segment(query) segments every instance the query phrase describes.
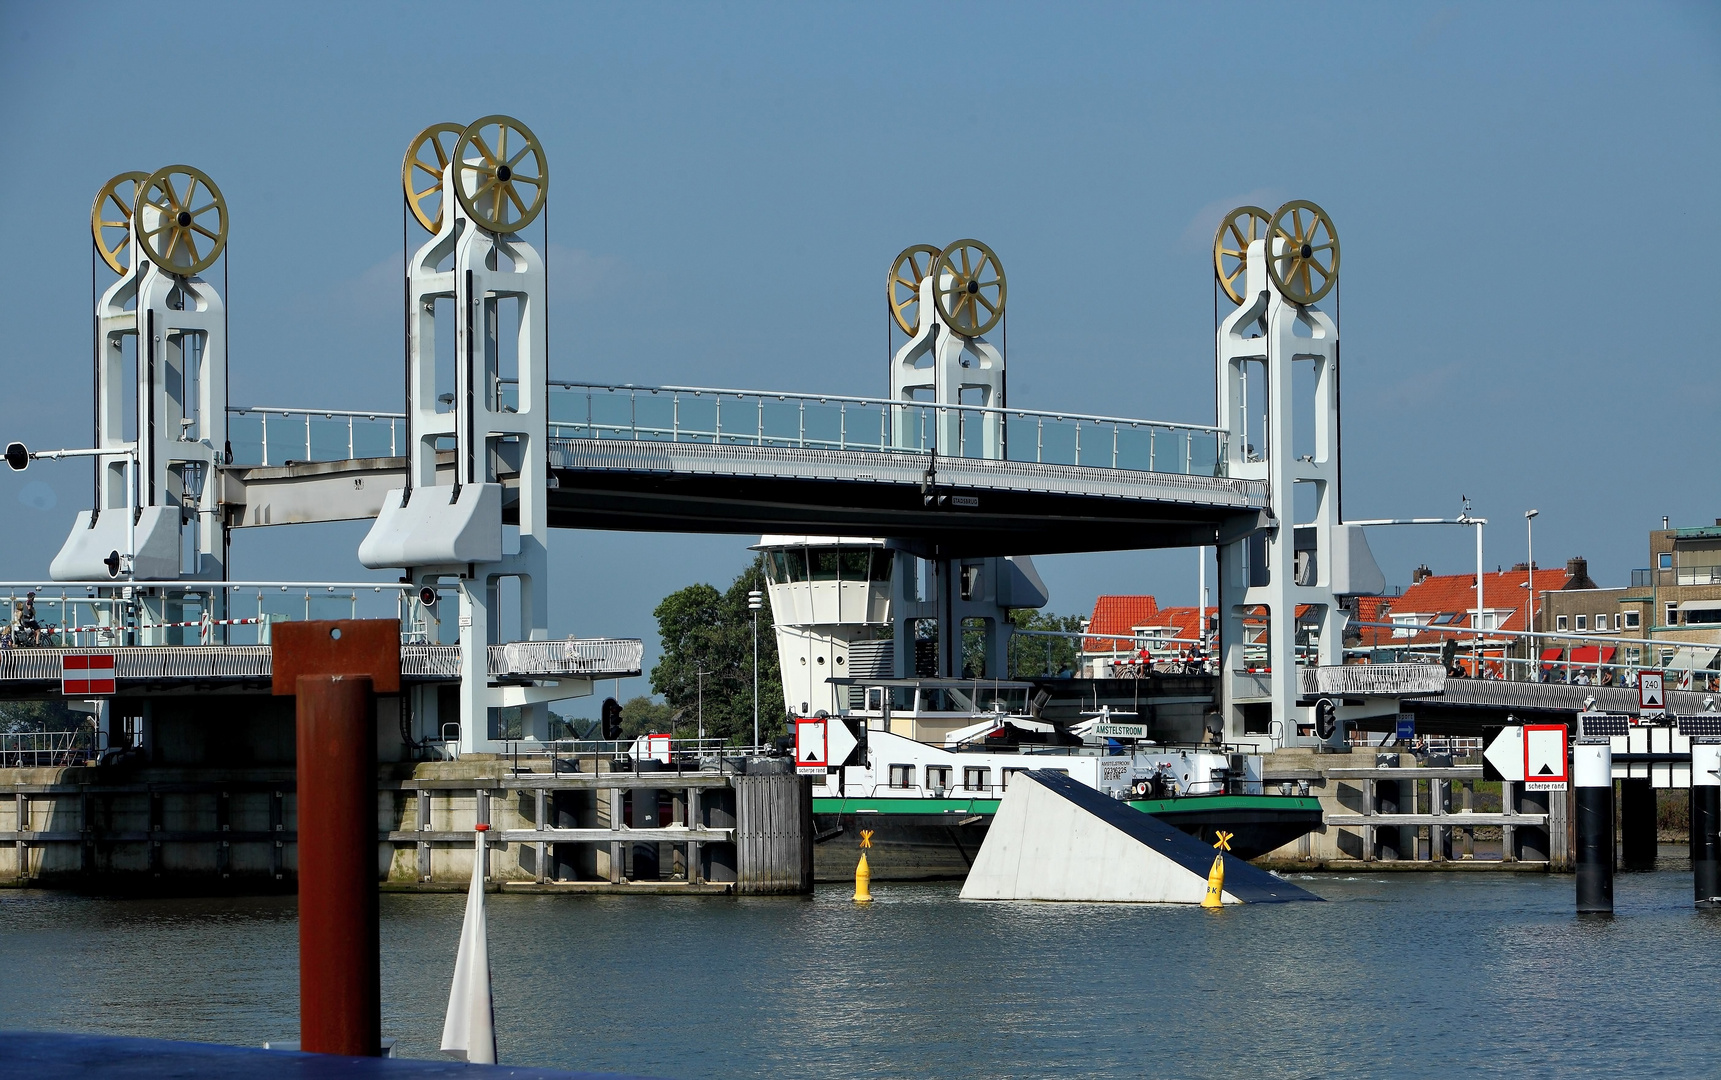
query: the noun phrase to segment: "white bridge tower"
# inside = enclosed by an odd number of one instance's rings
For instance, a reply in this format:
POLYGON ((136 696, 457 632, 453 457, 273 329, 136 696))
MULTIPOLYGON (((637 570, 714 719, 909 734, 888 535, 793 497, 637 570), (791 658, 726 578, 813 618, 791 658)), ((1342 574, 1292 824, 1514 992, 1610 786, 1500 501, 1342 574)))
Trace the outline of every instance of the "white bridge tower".
MULTIPOLYGON (((94 450, 100 455, 92 510, 80 511, 70 535, 49 567, 54 581, 126 580, 126 582, 221 581, 225 576, 226 534, 220 510, 219 470, 231 458, 227 434, 227 340, 224 298, 202 275, 223 254, 228 232, 228 208, 217 186, 206 174, 185 164, 115 176, 99 190, 91 214, 92 237, 101 260, 120 277, 96 301, 94 450)), ((164 608, 144 623, 142 638, 154 639, 149 622, 175 622, 173 615, 189 598, 172 590, 154 590, 164 608)), ((140 640, 138 644, 166 644, 165 640, 140 640)))
MULTIPOLYGON (((460 683, 458 748, 465 753, 494 751, 498 743, 491 729, 493 709, 521 707, 524 738, 547 737, 547 702, 591 693, 591 680, 577 677, 493 686, 489 656, 491 644, 547 640, 548 426, 545 273, 542 254, 518 234, 542 213, 547 189, 547 161, 538 139, 519 120, 490 115, 467 126, 437 123, 415 137, 402 168, 410 212, 433 235, 407 261, 406 484, 390 492, 358 555, 366 567, 403 567, 432 603, 437 583, 454 584, 459 596, 460 683), (505 543, 504 517, 517 524, 517 543, 505 543), (512 601, 514 626, 503 626, 505 601, 512 601)), ((453 718, 435 716, 434 701, 414 710, 440 739, 453 718)))
POLYGON ((1318 710, 1301 699, 1299 665, 1340 666, 1350 598, 1382 593, 1385 583, 1359 527, 1343 525, 1340 514, 1339 341, 1337 322, 1316 305, 1337 283, 1340 249, 1332 221, 1317 205, 1298 199, 1270 213, 1257 207, 1241 207, 1225 217, 1215 242, 1215 264, 1220 286, 1236 308, 1222 317, 1217 334, 1219 424, 1228 430, 1227 475, 1268 484, 1270 513, 1263 527, 1242 536, 1222 535, 1218 551, 1222 656, 1219 670, 1226 742, 1254 742, 1263 748, 1345 742, 1341 710, 1318 710))

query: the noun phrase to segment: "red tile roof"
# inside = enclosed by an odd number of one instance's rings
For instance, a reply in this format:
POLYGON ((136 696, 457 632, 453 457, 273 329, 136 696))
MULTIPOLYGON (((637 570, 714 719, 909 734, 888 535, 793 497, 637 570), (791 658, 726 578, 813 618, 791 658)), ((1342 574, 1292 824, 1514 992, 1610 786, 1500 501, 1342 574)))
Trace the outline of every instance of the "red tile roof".
MULTIPOLYGON (((1093 633, 1131 635, 1135 627, 1162 624, 1155 598, 1150 595, 1103 595, 1098 597, 1087 629, 1093 633)), ((1103 638, 1083 638, 1083 650, 1089 652, 1106 652, 1128 648, 1130 643, 1119 639, 1103 638)))
MULTIPOLYGON (((1418 624, 1471 629, 1470 614, 1476 606, 1476 574, 1433 575, 1405 590, 1373 619, 1363 617, 1358 621, 1391 621, 1387 616, 1394 618, 1415 616, 1418 624)), ((1526 584, 1531 576, 1526 569, 1512 569, 1483 575, 1483 603, 1487 610, 1509 612, 1497 629, 1517 632, 1525 629, 1526 584)), ((1537 610, 1541 608, 1546 592, 1561 590, 1570 580, 1564 568, 1538 567, 1534 574, 1537 610)), ((1371 635, 1365 632, 1365 642, 1398 645, 1435 642, 1454 636, 1430 631, 1407 638, 1394 638, 1391 631, 1377 630, 1371 635)))

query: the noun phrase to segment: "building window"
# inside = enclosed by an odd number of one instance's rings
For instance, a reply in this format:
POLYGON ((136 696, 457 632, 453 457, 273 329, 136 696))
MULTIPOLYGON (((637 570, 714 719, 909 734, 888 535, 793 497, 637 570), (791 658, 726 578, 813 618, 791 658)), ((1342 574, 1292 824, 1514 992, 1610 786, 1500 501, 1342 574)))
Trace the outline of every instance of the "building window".
POLYGON ((1624 629, 1640 629, 1641 623, 1640 611, 1634 610, 1628 610, 1622 613, 1622 625, 1624 629))
POLYGON ((1667 602, 1665 606, 1665 625, 1670 626, 1674 626, 1678 624, 1679 620, 1678 606, 1676 602, 1667 602))
POLYGON ((1625 651, 1626 658, 1626 662, 1631 665, 1635 665, 1639 663, 1641 658, 1641 652, 1638 646, 1628 646, 1625 651))
POLYGON ((1001 790, 1007 790, 1011 779, 1014 774, 1030 771, 1025 768, 1003 768, 1001 778, 1001 790))
POLYGON ((1559 631, 1566 631, 1568 628, 1568 617, 1564 614, 1556 616, 1556 629, 1559 631))
POLYGON ((1609 626, 1607 613, 1599 613, 1596 616, 1595 630, 1600 631, 1607 631, 1609 626))
POLYGON ((948 789, 951 785, 951 766, 926 766, 926 787, 933 790, 942 791, 948 789))
POLYGON ((894 789, 906 789, 914 786, 914 779, 915 767, 910 764, 891 764, 889 767, 890 787, 894 789))
POLYGON ((1721 609, 1708 608, 1689 610, 1685 613, 1685 617, 1687 625, 1708 625, 1721 624, 1721 609))
POLYGON ((1663 552, 1658 555, 1658 567, 1663 570, 1668 570, 1672 568, 1673 562, 1673 556, 1671 552, 1663 552))
POLYGON ((974 791, 986 790, 989 786, 989 769, 985 767, 978 767, 968 766, 963 769, 964 779, 963 787, 967 790, 974 791))
POLYGON ((1584 614, 1577 614, 1575 617, 1575 630, 1581 632, 1588 630, 1587 623, 1587 616, 1584 614))

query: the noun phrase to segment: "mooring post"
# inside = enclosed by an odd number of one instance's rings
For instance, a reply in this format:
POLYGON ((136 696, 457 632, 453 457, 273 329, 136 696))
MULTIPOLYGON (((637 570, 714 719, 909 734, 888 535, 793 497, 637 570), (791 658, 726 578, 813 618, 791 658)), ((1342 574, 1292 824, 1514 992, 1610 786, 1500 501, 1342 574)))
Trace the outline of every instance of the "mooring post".
POLYGON ((297 709, 301 1046, 305 1051, 360 1056, 376 1056, 380 1047, 380 949, 377 874, 375 730, 371 679, 363 676, 300 676, 297 681, 297 709))
POLYGON ((375 1057, 380 1053, 380 943, 378 905, 379 874, 375 694, 400 692, 399 625, 393 619, 290 622, 274 627, 271 658, 273 695, 296 695, 297 817, 299 880, 301 1046, 304 1051, 375 1057))
POLYGON ((1692 760, 1690 798, 1689 835, 1695 903, 1698 908, 1713 908, 1721 906, 1721 739, 1709 736, 1692 738, 1692 760))
POLYGON ((1580 738, 1573 747, 1573 790, 1575 806, 1576 858, 1576 909, 1578 913, 1613 913, 1614 835, 1613 789, 1611 747, 1605 738, 1580 738))

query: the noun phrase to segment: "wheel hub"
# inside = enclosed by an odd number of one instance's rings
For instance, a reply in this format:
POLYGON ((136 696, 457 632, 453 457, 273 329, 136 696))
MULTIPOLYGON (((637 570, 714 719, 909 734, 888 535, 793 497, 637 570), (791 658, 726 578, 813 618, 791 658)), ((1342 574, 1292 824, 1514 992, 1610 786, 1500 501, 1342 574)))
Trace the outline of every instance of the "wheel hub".
POLYGON ((1304 259, 1310 258, 1312 254, 1312 246, 1306 242, 1301 245, 1300 252, 1300 257, 1304 259))
POLYGON ((507 182, 511 180, 512 173, 510 167, 504 164, 499 166, 496 173, 498 181, 507 182))
POLYGON ((979 291, 979 287, 976 281, 970 280, 966 286, 966 291, 970 294, 975 294, 979 291))
POLYGON ((187 212, 183 210, 177 214, 176 219, 177 225, 182 228, 190 226, 191 220, 191 215, 187 212))

